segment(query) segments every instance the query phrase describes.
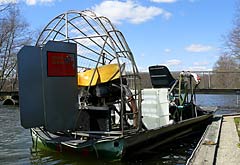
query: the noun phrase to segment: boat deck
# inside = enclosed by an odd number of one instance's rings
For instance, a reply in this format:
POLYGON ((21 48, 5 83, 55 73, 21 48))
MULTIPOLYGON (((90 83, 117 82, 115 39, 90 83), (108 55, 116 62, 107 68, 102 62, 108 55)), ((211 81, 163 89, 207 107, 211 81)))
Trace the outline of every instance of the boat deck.
POLYGON ((53 141, 58 142, 63 144, 68 145, 76 146, 83 143, 96 140, 97 139, 105 140, 108 139, 115 139, 120 137, 121 136, 121 132, 117 131, 106 132, 98 131, 81 131, 74 132, 70 134, 67 136, 66 134, 64 135, 60 133, 53 134, 49 132, 43 131, 42 129, 36 128, 35 127, 34 132, 39 136, 49 141, 53 141))

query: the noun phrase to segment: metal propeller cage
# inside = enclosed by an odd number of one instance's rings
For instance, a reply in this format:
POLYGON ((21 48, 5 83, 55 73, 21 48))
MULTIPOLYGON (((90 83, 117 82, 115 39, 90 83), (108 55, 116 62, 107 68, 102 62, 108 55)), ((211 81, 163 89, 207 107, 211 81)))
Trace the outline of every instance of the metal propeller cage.
MULTIPOLYGON (((141 110, 141 83, 139 73, 132 53, 122 33, 118 30, 113 25, 108 18, 101 16, 97 16, 94 12, 87 10, 82 11, 69 11, 64 13, 57 16, 52 20, 46 26, 41 33, 36 43, 36 46, 41 46, 47 43, 48 40, 55 41, 61 41, 75 43, 77 44, 77 71, 82 72, 87 69, 92 68, 96 68, 104 65, 111 64, 118 64, 120 69, 124 64, 124 71, 120 73, 120 77, 121 83, 123 78, 127 80, 128 85, 132 92, 133 96, 136 101, 138 112, 139 113, 138 118, 139 127, 141 126, 140 122, 141 110)), ((121 100, 119 103, 120 119, 123 131, 123 118, 126 117, 126 113, 127 101, 124 101, 123 88, 121 88, 121 100)))

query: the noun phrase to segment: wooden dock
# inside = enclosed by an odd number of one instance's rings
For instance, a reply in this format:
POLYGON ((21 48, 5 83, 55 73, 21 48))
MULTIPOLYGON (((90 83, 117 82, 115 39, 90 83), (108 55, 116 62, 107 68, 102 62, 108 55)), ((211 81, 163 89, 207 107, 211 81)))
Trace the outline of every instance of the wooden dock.
POLYGON ((240 160, 240 149, 238 146, 239 142, 239 138, 237 134, 236 127, 234 121, 234 117, 240 117, 240 114, 233 114, 231 115, 215 116, 211 125, 208 126, 206 130, 198 144, 193 153, 186 164, 191 165, 202 164, 200 165, 227 164, 239 164, 240 160))

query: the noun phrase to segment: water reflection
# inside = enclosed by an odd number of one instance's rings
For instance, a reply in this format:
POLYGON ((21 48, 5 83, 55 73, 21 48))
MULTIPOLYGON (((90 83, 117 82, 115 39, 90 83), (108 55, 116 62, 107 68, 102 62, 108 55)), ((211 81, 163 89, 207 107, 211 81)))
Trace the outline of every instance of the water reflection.
POLYGON ((197 131, 199 132, 194 132, 190 135, 183 137, 179 138, 178 140, 173 143, 170 143, 164 146, 161 146, 155 149, 141 154, 129 159, 125 162, 126 164, 130 162, 140 163, 147 164, 178 164, 178 165, 186 163, 188 159, 191 155, 199 140, 205 129, 203 128, 204 129, 197 131))
POLYGON ((74 165, 77 164, 96 164, 96 163, 101 164, 112 163, 109 161, 97 160, 96 158, 84 157, 80 157, 79 155, 72 153, 63 153, 52 151, 43 151, 40 150, 36 151, 33 147, 31 150, 31 157, 30 159, 32 164, 70 164, 74 165))

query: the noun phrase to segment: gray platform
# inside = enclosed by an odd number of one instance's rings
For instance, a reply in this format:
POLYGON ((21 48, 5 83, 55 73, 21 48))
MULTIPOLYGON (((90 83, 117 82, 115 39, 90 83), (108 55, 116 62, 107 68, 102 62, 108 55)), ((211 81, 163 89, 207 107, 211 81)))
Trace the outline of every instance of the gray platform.
POLYGON ((236 127, 234 121, 234 117, 240 117, 240 114, 232 114, 234 115, 215 116, 213 121, 211 125, 209 125, 201 139, 198 144, 192 155, 189 159, 187 163, 192 165, 192 164, 196 165, 201 164, 207 165, 218 164, 233 164, 231 165, 239 164, 240 160, 240 148, 237 146, 239 142, 239 138, 237 134, 236 127))

